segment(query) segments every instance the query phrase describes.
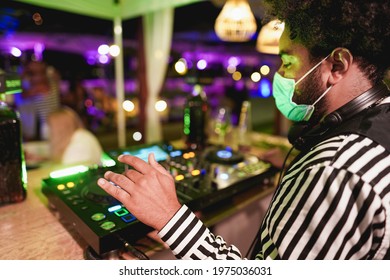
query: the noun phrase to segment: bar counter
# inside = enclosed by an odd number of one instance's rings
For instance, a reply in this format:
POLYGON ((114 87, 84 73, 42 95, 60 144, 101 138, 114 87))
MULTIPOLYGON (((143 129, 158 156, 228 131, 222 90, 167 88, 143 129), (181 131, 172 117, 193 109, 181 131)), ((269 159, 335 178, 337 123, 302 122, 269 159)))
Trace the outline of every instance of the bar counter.
MULTIPOLYGON (((22 202, 0 206, 0 260, 80 260, 85 259, 85 249, 88 245, 71 225, 67 224, 66 220, 60 217, 56 211, 50 208, 47 199, 41 190, 41 181, 48 176, 51 171, 56 170, 56 166, 46 162, 39 167, 28 171, 28 183, 27 198, 22 202)), ((260 186, 241 193, 232 198, 232 203, 208 210, 200 213, 201 219, 217 234, 221 234, 227 241, 236 242, 234 235, 241 237, 242 229, 237 223, 244 221, 252 230, 254 235, 257 230, 253 225, 253 220, 258 221, 265 212, 274 189, 274 185, 269 186, 260 186), (253 216, 253 212, 262 212, 257 216, 248 218, 248 214, 253 216), (253 211, 261 207, 260 211, 253 211)), ((160 252, 165 250, 169 252, 164 246, 145 237, 145 241, 152 249, 146 254, 159 259, 164 259, 160 252)), ((168 258, 173 257, 168 252, 168 258)))
POLYGON ((41 180, 47 176, 53 168, 48 163, 46 166, 28 171, 28 184, 27 197, 25 201, 1 206, 0 211, 0 259, 17 259, 21 260, 38 259, 42 260, 59 259, 83 259, 83 249, 86 245, 86 243, 64 227, 57 217, 49 210, 47 198, 41 193, 41 180))

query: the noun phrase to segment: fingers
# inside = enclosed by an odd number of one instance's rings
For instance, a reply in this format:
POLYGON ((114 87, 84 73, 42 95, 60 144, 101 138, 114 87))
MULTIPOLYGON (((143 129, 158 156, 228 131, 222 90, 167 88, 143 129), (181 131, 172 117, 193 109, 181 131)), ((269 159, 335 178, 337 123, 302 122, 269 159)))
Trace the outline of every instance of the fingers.
POLYGON ((137 157, 130 155, 120 155, 118 158, 119 161, 123 163, 127 164, 131 166, 138 171, 143 174, 145 174, 149 172, 151 168, 151 167, 148 163, 141 159, 137 157))
POLYGON ((170 175, 170 173, 162 166, 158 163, 155 159, 154 153, 150 153, 148 156, 148 163, 143 160, 137 157, 129 155, 120 155, 118 158, 119 161, 123 163, 127 164, 131 166, 136 170, 142 174, 146 174, 151 172, 154 169, 166 175, 170 175))
POLYGON ((131 198, 130 194, 126 191, 120 187, 116 186, 109 181, 103 178, 100 178, 97 182, 99 186, 103 189, 109 194, 115 198, 120 201, 125 201, 131 198))
POLYGON ((122 186, 126 185, 133 182, 127 177, 121 174, 116 173, 111 171, 108 171, 104 174, 104 178, 122 187, 122 186))
POLYGON ((125 170, 124 175, 128 178, 133 182, 135 183, 136 182, 140 180, 144 175, 143 175, 137 171, 133 169, 130 169, 126 171, 125 170))
POLYGON ((153 153, 150 153, 148 156, 148 160, 149 164, 159 171, 160 172, 167 175, 171 175, 166 169, 155 160, 155 157, 153 153))

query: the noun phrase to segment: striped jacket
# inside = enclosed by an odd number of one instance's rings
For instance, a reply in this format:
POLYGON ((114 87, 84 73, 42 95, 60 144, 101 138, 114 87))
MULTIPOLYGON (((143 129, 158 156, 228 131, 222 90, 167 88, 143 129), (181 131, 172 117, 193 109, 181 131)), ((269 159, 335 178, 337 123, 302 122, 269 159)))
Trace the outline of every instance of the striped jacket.
MULTIPOLYGON (((357 134, 335 136, 314 146, 290 166, 275 194, 262 224, 260 240, 260 249, 256 259, 390 259, 390 153, 385 147, 365 136, 357 134)), ((215 235, 184 205, 159 233, 160 237, 168 244, 178 259, 241 259, 243 256, 235 246, 226 244, 222 237, 215 235)), ((386 105, 385 119, 389 120, 390 106, 386 105)), ((385 126, 383 131, 390 131, 385 126)))

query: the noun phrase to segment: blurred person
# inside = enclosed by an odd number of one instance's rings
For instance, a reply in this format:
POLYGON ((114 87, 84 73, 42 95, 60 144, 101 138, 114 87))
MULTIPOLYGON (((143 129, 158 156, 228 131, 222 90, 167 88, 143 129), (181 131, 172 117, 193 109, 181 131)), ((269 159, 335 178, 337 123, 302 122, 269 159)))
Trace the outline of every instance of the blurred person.
MULTIPOLYGON (((285 28, 280 40, 280 52, 281 64, 273 80, 273 93, 277 107, 287 118, 294 122, 288 137, 295 148, 301 151, 283 171, 281 178, 260 228, 251 258, 262 259, 390 259, 390 132, 387 128, 390 121, 390 91, 383 82, 385 71, 389 67, 390 27, 387 23, 390 15, 390 1, 368 0, 361 1, 266 0, 268 13, 285 22, 285 28)), ((179 203, 176 195, 174 179, 150 154, 148 163, 129 155, 120 155, 118 160, 135 168, 120 174, 109 171, 97 182, 103 189, 123 203, 125 207, 141 221, 157 230, 159 235, 179 259, 240 259, 245 257, 234 245, 227 244, 221 236, 215 236, 186 206, 179 203), (111 181, 121 188, 112 186, 111 181)))
POLYGON ((47 117, 50 112, 57 110, 60 106, 60 76, 54 67, 48 65, 44 62, 40 61, 29 61, 23 69, 22 78, 22 87, 23 89, 21 102, 17 106, 21 116, 23 135, 25 140, 45 140, 48 138, 47 125, 47 117))
POLYGON ((89 114, 92 116, 92 122, 91 126, 94 131, 98 131, 102 129, 107 130, 107 129, 115 127, 116 121, 117 104, 115 98, 111 96, 105 91, 103 87, 94 87, 91 91, 92 107, 91 105, 88 109, 89 114))
POLYGON ((78 164, 86 164, 91 165, 96 164, 101 165, 101 158, 103 151, 101 145, 95 135, 85 128, 80 118, 75 111, 67 107, 63 107, 58 110, 49 114, 48 118, 49 134, 49 141, 52 160, 61 164, 67 165, 78 164))
POLYGON ((89 95, 81 80, 75 79, 70 81, 69 88, 67 92, 61 96, 61 104, 71 108, 78 114, 86 128, 90 128, 90 117, 87 111, 87 104, 90 100, 89 95))

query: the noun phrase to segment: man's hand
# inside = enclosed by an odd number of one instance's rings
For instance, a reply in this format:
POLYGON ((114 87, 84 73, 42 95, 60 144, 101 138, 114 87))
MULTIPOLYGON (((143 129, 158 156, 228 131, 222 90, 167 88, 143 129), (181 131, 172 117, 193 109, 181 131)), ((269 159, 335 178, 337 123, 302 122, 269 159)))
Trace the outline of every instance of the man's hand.
POLYGON ((116 173, 109 171, 105 173, 104 178, 98 179, 98 185, 104 189, 108 193, 117 199, 139 220, 143 223, 152 227, 160 231, 179 209, 181 206, 177 198, 174 180, 170 173, 155 160, 154 154, 150 153, 148 157, 148 163, 136 157, 129 155, 122 155, 118 157, 118 160, 133 167, 135 169, 130 169, 121 174, 116 173))

